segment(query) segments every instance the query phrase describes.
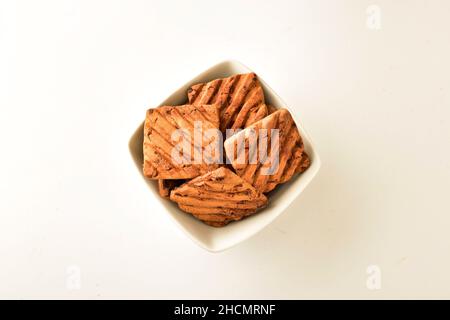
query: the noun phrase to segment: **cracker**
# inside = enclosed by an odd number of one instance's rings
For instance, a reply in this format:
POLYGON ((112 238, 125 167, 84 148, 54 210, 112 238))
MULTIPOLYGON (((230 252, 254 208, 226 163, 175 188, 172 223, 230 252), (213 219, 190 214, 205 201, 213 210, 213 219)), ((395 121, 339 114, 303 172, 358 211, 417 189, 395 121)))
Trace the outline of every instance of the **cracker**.
POLYGON ((180 209, 190 214, 208 224, 219 227, 227 224, 232 221, 240 220, 245 217, 256 213, 258 209, 264 207, 267 203, 267 198, 252 186, 227 168, 222 167, 185 183, 171 192, 170 199, 178 204, 180 209))
POLYGON ((224 133, 226 129, 242 129, 262 119, 269 114, 264 101, 264 93, 255 73, 233 75, 227 78, 217 79, 207 83, 200 83, 192 86, 188 91, 189 104, 216 104, 221 108, 220 128, 224 133))
POLYGON ((207 105, 185 105, 183 106, 165 106, 148 110, 144 128, 144 160, 143 171, 145 176, 151 179, 188 179, 196 177, 219 167, 218 161, 219 155, 215 154, 218 159, 203 157, 205 148, 219 142, 216 137, 204 137, 199 141, 195 141, 194 136, 194 127, 196 120, 201 124, 203 133, 210 129, 218 130, 219 126, 219 110, 217 106, 207 105), (187 156, 180 151, 178 160, 173 158, 174 147, 181 142, 173 140, 173 133, 179 129, 185 130, 189 135, 190 139, 184 138, 191 146, 187 156), (200 160, 196 159, 196 154, 200 154, 200 160))
POLYGON ((226 140, 224 144, 226 154, 237 174, 260 191, 264 193, 271 192, 277 185, 288 182, 295 174, 303 172, 309 167, 310 163, 308 155, 304 151, 304 146, 300 134, 290 113, 285 109, 280 109, 269 116, 236 134, 226 140), (258 137, 263 131, 260 129, 267 129, 267 149, 259 150, 265 145, 260 143, 259 138, 253 148, 250 146, 251 136, 258 137), (273 128, 278 130, 278 144, 270 140, 273 128), (276 154, 271 151, 278 153, 278 166, 275 160, 276 154), (240 144, 246 147, 239 148, 240 144))

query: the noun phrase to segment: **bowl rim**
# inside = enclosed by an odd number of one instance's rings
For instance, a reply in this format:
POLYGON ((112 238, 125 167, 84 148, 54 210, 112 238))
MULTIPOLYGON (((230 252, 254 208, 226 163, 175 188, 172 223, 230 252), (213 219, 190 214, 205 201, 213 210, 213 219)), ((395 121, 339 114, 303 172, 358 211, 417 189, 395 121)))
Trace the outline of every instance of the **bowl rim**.
MULTIPOLYGON (((187 227, 173 216, 167 208, 165 208, 172 221, 189 238, 200 247, 212 253, 218 253, 233 247, 254 236, 263 230, 284 212, 312 181, 319 171, 321 167, 321 160, 317 151, 317 147, 307 132, 303 124, 296 116, 280 96, 261 78, 257 72, 258 80, 282 103, 284 108, 288 109, 301 133, 303 140, 307 141, 313 154, 313 160, 315 169, 312 173, 310 178, 301 190, 296 193, 292 200, 278 205, 279 209, 277 213, 272 216, 268 221, 240 239, 227 245, 217 246, 213 244, 209 244, 205 241, 203 241, 193 233, 189 231, 187 227)), ((214 69, 227 64, 237 66, 250 72, 254 71, 246 65, 239 61, 234 59, 227 59, 215 64, 184 83, 165 98, 157 107, 161 106, 176 93, 180 91, 188 85, 198 82, 197 79, 202 78, 206 78, 214 69)), ((128 141, 128 149, 131 155, 131 159, 135 165, 144 181, 148 183, 142 171, 142 163, 139 163, 135 153, 134 146, 136 141, 143 132, 144 121, 142 121, 133 133, 128 141)), ((158 194, 148 186, 148 188, 159 200, 161 204, 165 207, 163 200, 169 200, 160 198, 158 194)), ((314 166, 312 163, 310 169, 314 166)))

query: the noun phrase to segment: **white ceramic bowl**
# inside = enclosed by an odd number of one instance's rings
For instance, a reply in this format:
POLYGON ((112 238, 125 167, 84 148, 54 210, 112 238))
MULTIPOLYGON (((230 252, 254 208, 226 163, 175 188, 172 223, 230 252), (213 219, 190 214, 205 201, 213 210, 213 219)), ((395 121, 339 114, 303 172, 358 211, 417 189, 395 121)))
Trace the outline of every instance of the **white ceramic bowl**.
MULTIPOLYGON (((196 243, 203 248, 212 252, 222 251, 243 241, 254 235, 268 225, 284 211, 302 192, 311 181, 320 169, 320 160, 310 138, 303 128, 297 116, 265 82, 259 73, 257 74, 265 93, 266 103, 281 108, 286 108, 290 111, 302 136, 306 151, 311 159, 311 166, 307 171, 300 175, 295 176, 290 182, 279 186, 271 195, 269 205, 260 212, 241 221, 235 222, 223 228, 216 228, 208 226, 180 210, 176 204, 159 196, 157 182, 145 178, 142 173, 143 155, 143 122, 129 140, 129 150, 139 172, 146 181, 155 201, 160 201, 164 206, 175 223, 196 243)), ((159 105, 180 105, 187 102, 187 91, 190 86, 196 83, 210 81, 217 78, 227 77, 235 74, 252 72, 253 71, 237 61, 227 60, 212 67, 185 84, 166 99, 159 105)), ((143 117, 146 111, 143 107, 142 113, 143 117)))

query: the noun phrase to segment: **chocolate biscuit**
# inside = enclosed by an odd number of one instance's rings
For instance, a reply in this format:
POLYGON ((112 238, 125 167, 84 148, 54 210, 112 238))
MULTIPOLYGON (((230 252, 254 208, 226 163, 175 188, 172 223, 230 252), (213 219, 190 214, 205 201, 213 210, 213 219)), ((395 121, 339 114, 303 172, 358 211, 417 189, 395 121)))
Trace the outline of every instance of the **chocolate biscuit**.
POLYGON ((196 177, 219 167, 218 161, 220 155, 213 153, 211 157, 205 157, 205 148, 210 147, 219 142, 216 136, 205 135, 206 130, 215 129, 218 133, 219 123, 219 107, 210 105, 186 105, 182 106, 165 106, 148 110, 144 127, 144 142, 143 146, 144 154, 144 160, 143 171, 145 176, 152 179, 188 179, 196 177), (195 139, 194 128, 196 124, 201 124, 202 132, 199 139, 195 139), (188 151, 177 149, 182 142, 188 151), (174 132, 178 139, 174 141, 174 132), (173 158, 175 154, 178 158, 173 158))
POLYGON ((258 209, 264 207, 267 203, 267 198, 252 186, 227 168, 222 167, 213 171, 189 181, 172 191, 170 195, 170 199, 178 204, 181 210, 191 214, 195 217, 208 224, 216 227, 220 227, 225 225, 232 221, 236 221, 255 213, 258 209))
POLYGON ((267 107, 264 103, 264 93, 255 73, 233 75, 227 78, 217 79, 210 82, 197 84, 191 87, 188 91, 189 104, 215 104, 219 106, 221 110, 220 123, 220 128, 224 133, 226 129, 242 129, 262 119, 268 115, 267 107))
POLYGON ((310 163, 309 157, 304 151, 304 146, 299 132, 289 112, 285 109, 280 109, 267 117, 227 139, 224 144, 226 154, 237 174, 252 185, 261 192, 266 193, 272 190, 279 184, 289 181, 296 173, 300 173, 304 171, 309 167, 310 163), (278 130, 278 141, 272 139, 273 128, 278 130), (267 143, 262 143, 265 138, 267 143), (254 142, 253 146, 249 145, 254 142))

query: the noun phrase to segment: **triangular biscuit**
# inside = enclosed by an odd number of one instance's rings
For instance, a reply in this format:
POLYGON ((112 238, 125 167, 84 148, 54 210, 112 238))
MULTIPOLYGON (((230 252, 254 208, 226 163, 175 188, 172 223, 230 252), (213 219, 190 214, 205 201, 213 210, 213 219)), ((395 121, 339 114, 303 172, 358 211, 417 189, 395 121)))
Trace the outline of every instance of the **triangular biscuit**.
POLYGON ((185 183, 171 192, 170 199, 178 204, 180 209, 191 214, 206 223, 216 226, 222 226, 232 221, 239 220, 246 216, 253 214, 260 208, 264 207, 267 203, 267 198, 253 187, 226 167, 222 167, 185 183))
POLYGON ((224 144, 226 155, 238 175, 251 184, 257 189, 264 193, 270 192, 279 184, 284 183, 290 180, 294 174, 304 172, 309 166, 310 162, 308 157, 304 150, 304 146, 301 137, 293 119, 290 114, 286 109, 280 109, 258 122, 227 139, 224 144), (270 140, 274 129, 278 130, 278 144, 270 140), (267 143, 263 143, 261 136, 266 138, 267 143))
POLYGON ((207 83, 200 83, 193 86, 188 90, 188 98, 190 104, 216 104, 221 108, 220 128, 224 133, 226 129, 242 129, 262 119, 269 114, 264 101, 264 93, 255 73, 233 75, 227 78, 217 79, 207 83))

